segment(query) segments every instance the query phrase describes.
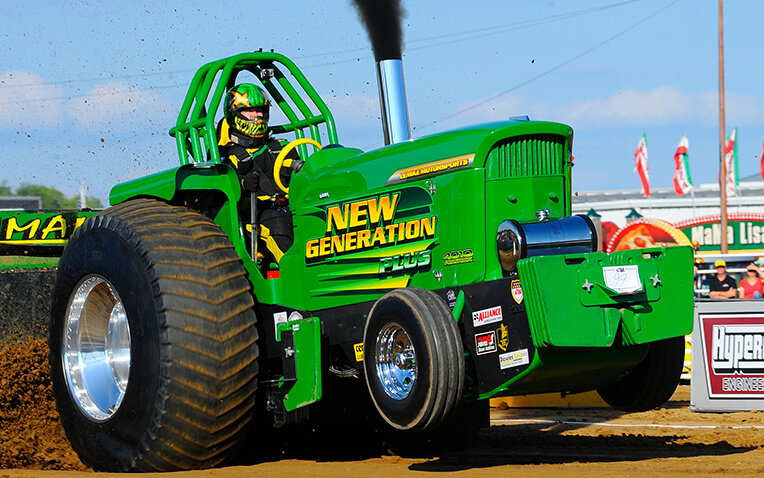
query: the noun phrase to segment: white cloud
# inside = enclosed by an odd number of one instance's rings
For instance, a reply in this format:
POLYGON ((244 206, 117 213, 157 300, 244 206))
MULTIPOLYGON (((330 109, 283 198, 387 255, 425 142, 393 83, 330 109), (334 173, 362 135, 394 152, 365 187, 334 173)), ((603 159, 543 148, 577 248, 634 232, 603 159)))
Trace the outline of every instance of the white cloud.
MULTIPOLYGON (((762 125, 764 122, 764 99, 753 95, 742 95, 741 94, 725 94, 725 124, 730 128, 743 125, 762 125)), ((698 113, 708 120, 709 125, 718 125, 719 105, 719 97, 717 91, 709 91, 699 96, 700 109, 698 113)))
MULTIPOLYGON (((730 94, 725 96, 725 123, 730 126, 741 125, 761 125, 764 121, 764 99, 751 95, 744 95, 730 94)), ((718 107, 718 97, 717 99, 717 109, 718 107)))
POLYGON ((55 128, 59 126, 63 116, 62 100, 65 95, 62 89, 54 85, 46 84, 43 78, 33 73, 22 71, 7 71, 0 74, 0 128, 11 129, 29 130, 55 128))
POLYGON ((99 84, 81 97, 72 98, 69 103, 69 112, 80 126, 91 132, 105 133, 143 129, 150 123, 170 126, 181 103, 171 104, 155 93, 126 83, 118 82, 99 84))
MULTIPOLYGON (((609 97, 562 105, 555 105, 544 102, 532 103, 520 95, 508 94, 475 106, 468 104, 462 105, 455 111, 464 111, 439 123, 452 127, 503 119, 517 115, 527 114, 533 119, 557 121, 569 124, 575 127, 611 127, 678 124, 683 123, 698 123, 706 127, 718 124, 718 92, 692 94, 673 86, 661 86, 645 91, 632 88, 626 88, 609 97)), ((726 94, 726 121, 728 125, 764 125, 764 99, 753 95, 726 94)))
POLYGON ((574 124, 584 121, 607 125, 621 125, 670 124, 692 120, 698 112, 700 106, 698 98, 673 86, 661 86, 648 91, 642 91, 631 88, 625 89, 608 98, 591 100, 580 103, 568 105, 559 109, 558 113, 562 120, 574 124))

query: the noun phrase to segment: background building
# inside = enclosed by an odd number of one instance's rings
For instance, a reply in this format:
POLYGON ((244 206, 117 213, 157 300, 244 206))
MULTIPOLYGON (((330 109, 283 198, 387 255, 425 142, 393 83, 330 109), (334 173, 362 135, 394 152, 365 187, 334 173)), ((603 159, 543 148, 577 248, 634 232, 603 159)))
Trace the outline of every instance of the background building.
MULTIPOLYGON (((677 197, 673 187, 652 189, 649 199, 644 197, 639 189, 629 190, 606 190, 579 192, 573 196, 572 210, 574 214, 587 214, 593 210, 600 217, 602 222, 612 222, 620 228, 635 218, 642 217, 659 219, 671 223, 720 213, 720 197, 718 184, 703 184, 683 196, 677 197)), ((764 213, 764 183, 757 174, 746 178, 741 178, 737 196, 728 197, 728 213, 764 213)))
POLYGON ((42 198, 38 196, 0 196, 0 210, 38 210, 42 209, 42 198))

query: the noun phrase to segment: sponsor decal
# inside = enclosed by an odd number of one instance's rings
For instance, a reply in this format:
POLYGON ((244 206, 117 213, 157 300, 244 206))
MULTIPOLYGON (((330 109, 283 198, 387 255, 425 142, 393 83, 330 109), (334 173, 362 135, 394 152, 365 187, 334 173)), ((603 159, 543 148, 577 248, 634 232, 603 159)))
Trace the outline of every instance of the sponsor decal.
POLYGON ((502 310, 501 306, 497 306, 487 309, 480 310, 472 313, 473 325, 475 327, 486 325, 493 323, 500 322, 503 320, 502 310))
POLYGON ((512 296, 516 303, 519 304, 523 301, 523 293, 520 281, 518 280, 511 280, 511 290, 512 296))
POLYGON ((496 334, 492 331, 484 333, 478 334, 475 335, 476 351, 477 355, 481 355, 496 352, 497 348, 496 334))
POLYGON ((457 297, 457 296, 454 290, 449 289, 446 294, 448 306, 452 311, 456 303, 457 297))
MULTIPOLYGON (((308 265, 345 255, 375 249, 380 249, 434 238, 437 216, 428 214, 429 205, 425 203, 409 204, 408 211, 415 210, 426 216, 420 217, 405 216, 404 220, 396 221, 396 215, 401 204, 403 190, 354 201, 326 206, 326 227, 324 237, 315 238, 306 242, 305 259, 308 265)), ((429 251, 426 256, 418 255, 414 257, 409 249, 409 257, 404 259, 404 254, 393 255, 380 260, 380 267, 391 268, 396 264, 400 265, 404 260, 415 260, 418 267, 425 261, 430 261, 429 251)), ((416 191, 421 188, 408 188, 409 196, 416 199, 416 191)), ((378 254, 377 259, 384 254, 378 254)))
POLYGON ((720 315, 719 314, 700 315, 702 347, 706 372, 709 398, 764 398, 764 314, 720 315))
POLYGON ((505 324, 501 324, 499 328, 495 330, 498 338, 498 347, 506 353, 509 341, 508 330, 507 326, 505 324))
POLYGON ((529 355, 527 349, 520 349, 522 350, 513 351, 505 353, 499 354, 499 364, 501 369, 504 370, 510 368, 521 366, 529 363, 529 355))
POLYGON ((356 362, 362 362, 364 357, 364 344, 362 343, 358 343, 353 345, 353 348, 356 362))
POLYGON ((448 266, 453 265, 473 262, 474 253, 472 249, 465 249, 461 250, 458 250, 446 252, 443 257, 444 266, 448 266))
POLYGON ((431 162, 411 167, 405 168, 395 171, 386 184, 393 184, 416 178, 435 175, 454 170, 467 168, 471 165, 474 159, 475 154, 468 154, 431 162))
POLYGON ((273 314, 274 324, 274 330, 277 337, 278 337, 278 328, 279 324, 288 322, 288 316, 286 311, 281 311, 283 312, 277 312, 273 314))
POLYGON ((431 264, 431 250, 425 250, 423 251, 417 251, 389 257, 381 258, 379 262, 379 275, 396 272, 412 269, 422 268, 431 264))

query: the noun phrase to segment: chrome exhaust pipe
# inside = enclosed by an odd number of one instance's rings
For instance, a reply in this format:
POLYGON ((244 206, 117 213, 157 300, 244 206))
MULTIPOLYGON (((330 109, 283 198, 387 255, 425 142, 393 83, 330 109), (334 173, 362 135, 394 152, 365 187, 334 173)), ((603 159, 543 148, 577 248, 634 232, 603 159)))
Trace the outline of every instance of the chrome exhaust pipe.
POLYGON ((408 141, 411 137, 411 132, 401 59, 385 59, 377 62, 377 77, 378 81, 381 113, 385 145, 408 141))
POLYGON ((506 272, 512 270, 520 259, 533 256, 596 252, 598 248, 599 241, 596 228, 591 219, 585 215, 576 215, 559 219, 533 223, 521 224, 513 220, 505 220, 499 226, 497 233, 497 246, 500 264, 506 272))

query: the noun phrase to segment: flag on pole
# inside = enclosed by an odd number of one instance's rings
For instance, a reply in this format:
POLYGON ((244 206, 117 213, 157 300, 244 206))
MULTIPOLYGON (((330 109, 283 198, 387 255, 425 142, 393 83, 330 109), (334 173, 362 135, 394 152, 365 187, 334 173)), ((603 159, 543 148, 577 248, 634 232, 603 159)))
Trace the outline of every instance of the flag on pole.
POLYGON ((760 160, 760 166, 762 178, 764 181, 764 144, 760 160))
POLYGON ((727 178, 725 178, 725 185, 727 192, 727 196, 735 196, 739 181, 738 176, 738 160, 736 134, 736 127, 727 141, 724 160, 726 165, 727 173, 727 178))
POLYGON ((638 147, 634 154, 635 168, 639 175, 642 188, 642 192, 645 197, 649 197, 650 193, 649 185, 648 158, 646 135, 643 133, 638 145, 638 147))
POLYGON ((688 146, 689 146, 687 137, 683 134, 680 141, 674 156, 675 168, 673 179, 674 188, 677 196, 681 196, 693 189, 689 168, 688 155, 688 146))

